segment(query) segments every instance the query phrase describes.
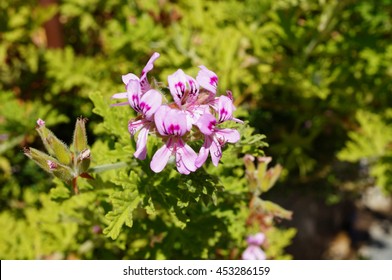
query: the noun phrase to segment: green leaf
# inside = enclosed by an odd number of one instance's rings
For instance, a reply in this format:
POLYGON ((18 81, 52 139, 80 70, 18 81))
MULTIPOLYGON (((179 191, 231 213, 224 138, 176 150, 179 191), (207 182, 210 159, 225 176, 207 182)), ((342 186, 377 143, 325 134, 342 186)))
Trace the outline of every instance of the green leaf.
POLYGON ((111 199, 113 204, 113 210, 109 212, 106 216, 110 223, 109 223, 108 227, 104 229, 103 233, 113 239, 117 239, 119 235, 124 224, 129 227, 132 227, 133 225, 132 213, 138 206, 141 199, 140 198, 137 191, 132 191, 127 190, 120 192, 116 192, 111 195, 111 199))

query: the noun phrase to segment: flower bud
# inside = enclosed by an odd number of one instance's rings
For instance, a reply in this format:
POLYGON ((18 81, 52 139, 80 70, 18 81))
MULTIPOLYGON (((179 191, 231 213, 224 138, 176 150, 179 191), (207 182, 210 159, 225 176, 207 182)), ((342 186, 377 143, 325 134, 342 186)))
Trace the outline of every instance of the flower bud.
POLYGON ((87 120, 86 118, 78 118, 76 122, 73 138, 73 142, 72 145, 74 150, 77 155, 88 148, 87 143, 87 136, 85 126, 85 124, 87 120))
POLYGON ((72 155, 67 146, 67 145, 57 138, 53 133, 53 132, 46 128, 43 121, 39 119, 37 122, 38 126, 36 129, 40 136, 45 146, 45 147, 49 153, 50 154, 54 156, 62 163, 67 165, 71 163, 72 157, 72 155))

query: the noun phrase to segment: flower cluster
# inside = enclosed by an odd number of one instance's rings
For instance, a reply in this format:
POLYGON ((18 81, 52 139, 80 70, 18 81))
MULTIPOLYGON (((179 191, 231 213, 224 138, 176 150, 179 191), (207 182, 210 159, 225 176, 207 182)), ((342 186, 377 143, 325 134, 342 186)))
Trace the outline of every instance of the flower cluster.
POLYGON ((201 167, 210 155, 213 163, 216 167, 222 156, 222 148, 226 142, 235 143, 240 139, 240 133, 236 129, 220 128, 221 124, 230 120, 242 122, 232 116, 235 109, 231 92, 227 90, 227 95, 216 96, 217 92, 218 78, 216 74, 202 65, 196 79, 186 74, 180 69, 168 77, 168 87, 174 101, 164 105, 162 94, 150 84, 147 78, 147 73, 152 70, 155 60, 159 57, 159 53, 154 53, 145 66, 140 76, 130 73, 122 76, 122 80, 125 85, 126 92, 114 94, 111 98, 118 99, 129 99, 125 102, 117 103, 112 106, 129 105, 137 112, 137 117, 129 121, 128 130, 133 137, 137 134, 137 145, 134 156, 143 161, 146 157, 148 134, 153 134, 163 139, 165 144, 157 150, 152 159, 150 165, 151 169, 157 173, 163 170, 170 158, 174 156, 178 172, 188 174, 201 167), (204 143, 197 154, 186 142, 203 139, 204 143))

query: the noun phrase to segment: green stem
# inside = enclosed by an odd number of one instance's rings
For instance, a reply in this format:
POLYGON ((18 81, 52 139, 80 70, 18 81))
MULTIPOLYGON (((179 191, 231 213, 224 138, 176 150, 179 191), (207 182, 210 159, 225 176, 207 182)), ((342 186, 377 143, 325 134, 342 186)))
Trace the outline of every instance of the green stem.
POLYGON ((94 173, 98 173, 110 170, 122 168, 127 166, 127 163, 123 162, 117 162, 119 163, 108 164, 97 166, 90 168, 89 168, 88 172, 94 173))

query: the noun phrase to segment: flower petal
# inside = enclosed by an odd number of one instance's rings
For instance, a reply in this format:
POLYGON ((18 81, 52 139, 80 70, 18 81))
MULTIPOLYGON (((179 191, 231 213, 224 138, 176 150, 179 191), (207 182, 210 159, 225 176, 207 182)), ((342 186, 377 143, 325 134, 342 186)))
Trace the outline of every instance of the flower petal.
POLYGON ((185 74, 182 69, 178 69, 176 72, 171 75, 168 76, 168 80, 169 88, 170 92, 173 97, 174 101, 180 106, 182 105, 182 100, 184 96, 186 91, 186 87, 187 79, 185 74))
POLYGON ((150 58, 146 65, 143 69, 141 74, 140 79, 141 88, 142 92, 144 92, 148 91, 151 87, 147 79, 147 73, 153 69, 155 60, 159 58, 160 54, 156 52, 154 52, 152 56, 150 58))
POLYGON ((125 85, 126 86, 127 86, 130 80, 139 80, 139 76, 138 78, 135 74, 131 73, 129 73, 125 75, 122 75, 122 80, 125 85))
POLYGON ((204 113, 198 120, 196 124, 200 130, 204 135, 210 135, 214 132, 215 126, 217 122, 215 118, 212 114, 208 113, 204 113))
POLYGON ((157 110, 154 115, 154 120, 159 133, 164 136, 169 136, 173 135, 178 136, 182 136, 188 131, 187 124, 187 120, 185 112, 175 109, 170 108, 166 105, 162 105, 157 110))
POLYGON ((134 154, 135 157, 141 160, 144 160, 146 157, 147 149, 146 147, 147 143, 147 139, 149 131, 149 125, 145 126, 140 130, 140 131, 138 135, 137 144, 137 148, 134 154))
POLYGON ((224 129, 216 129, 215 134, 219 142, 222 145, 227 142, 231 143, 235 143, 240 140, 240 135, 238 131, 234 129, 230 129, 226 128, 224 129))
POLYGON ((140 100, 141 96, 141 90, 139 80, 130 80, 127 85, 128 99, 129 103, 134 110, 140 113, 141 113, 141 111, 139 105, 140 100))
POLYGON ((128 130, 131 135, 134 136, 138 130, 139 131, 144 125, 145 123, 145 121, 140 119, 136 119, 134 120, 130 120, 128 123, 128 130))
POLYGON ((211 145, 213 140, 212 139, 210 136, 206 136, 205 139, 204 143, 200 150, 197 158, 196 159, 195 164, 197 168, 201 167, 205 162, 207 159, 208 155, 210 152, 210 147, 211 145))
POLYGON ((242 259, 245 260, 265 260, 266 258, 266 256, 264 252, 260 247, 252 245, 251 245, 246 248, 246 249, 242 254, 242 259))
POLYGON ((247 237, 247 240, 246 240, 249 245, 255 245, 259 246, 264 242, 265 238, 265 234, 261 232, 258 233, 254 235, 251 235, 247 237))
POLYGON ((161 105, 157 110, 154 115, 154 122, 157 129, 160 135, 166 135, 165 133, 164 120, 167 113, 170 109, 167 105, 161 105))
POLYGON ((169 159, 172 154, 171 139, 169 139, 161 148, 157 150, 152 159, 150 164, 150 168, 156 173, 158 173, 162 171, 166 165, 169 159))
POLYGON ((196 78, 197 81, 203 88, 212 93, 215 95, 217 90, 218 78, 216 74, 208 69, 204 66, 203 65, 198 67, 202 70, 200 70, 196 78))
POLYGON ((225 96, 220 96, 218 99, 217 109, 218 117, 219 115, 218 119, 220 123, 228 120, 232 119, 232 115, 234 110, 234 106, 232 101, 229 97, 225 96))
POLYGON ((199 85, 197 81, 193 78, 190 76, 186 75, 187 84, 189 87, 188 92, 188 96, 186 102, 188 103, 192 103, 197 100, 197 99, 199 92, 199 85))
POLYGON ((215 136, 210 147, 210 151, 212 163, 216 166, 218 166, 218 164, 222 156, 222 151, 221 146, 217 140, 215 136))
POLYGON ((151 89, 142 95, 139 106, 141 110, 143 115, 145 115, 147 119, 151 119, 153 115, 161 105, 162 103, 162 97, 161 93, 156 90, 151 89))
POLYGON ((178 171, 183 174, 189 174, 190 172, 194 172, 197 168, 195 164, 195 163, 197 156, 196 152, 188 145, 183 142, 180 138, 177 142, 176 159, 176 163, 178 171))
POLYGON ((124 99, 128 97, 128 93, 127 92, 123 92, 121 93, 117 93, 113 95, 112 95, 111 99, 124 99))

